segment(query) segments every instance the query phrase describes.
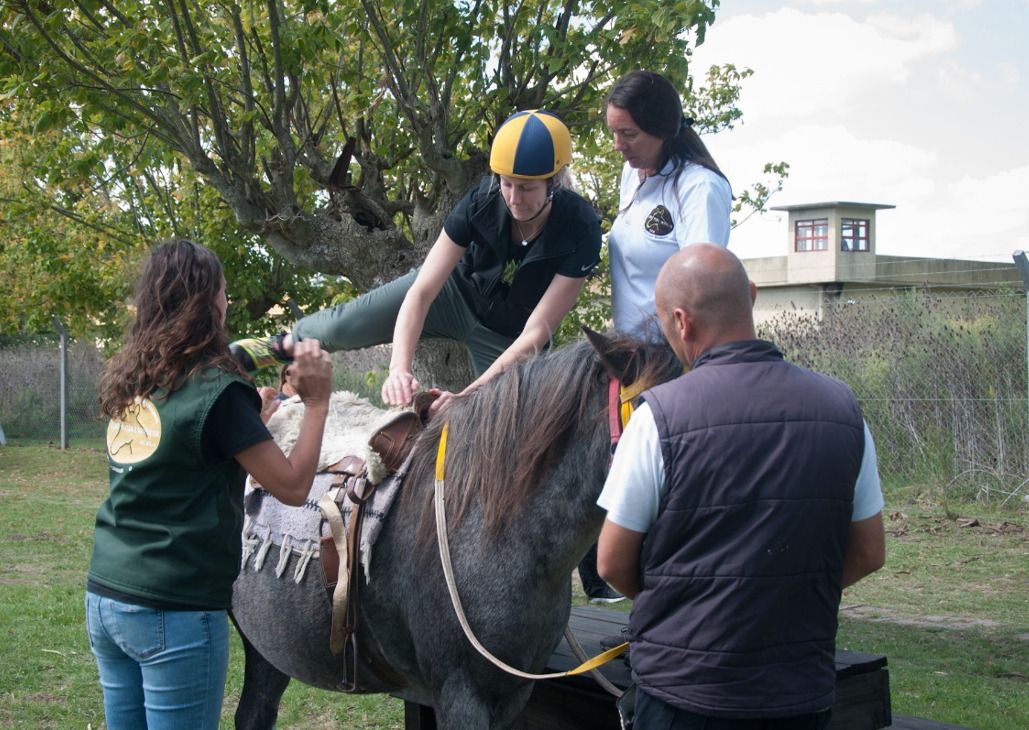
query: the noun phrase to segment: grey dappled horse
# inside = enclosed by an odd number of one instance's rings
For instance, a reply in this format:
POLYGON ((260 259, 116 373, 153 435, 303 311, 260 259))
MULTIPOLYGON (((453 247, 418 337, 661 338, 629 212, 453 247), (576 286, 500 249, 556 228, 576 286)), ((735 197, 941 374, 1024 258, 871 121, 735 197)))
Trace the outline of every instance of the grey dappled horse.
MULTIPOLYGON (((668 347, 591 335, 597 349, 584 341, 529 359, 506 371, 468 397, 458 400, 444 414, 449 426, 446 462, 447 515, 454 572, 469 622, 482 643, 500 659, 527 672, 540 672, 559 642, 570 612, 570 573, 598 535, 603 513, 595 504, 609 464, 608 391, 611 373, 626 383, 660 383, 683 372, 668 347)), ((371 580, 361 588, 357 693, 395 692, 434 708, 440 729, 509 728, 527 703, 533 684, 502 672, 480 656, 464 636, 450 602, 437 550, 433 512, 434 464, 444 418, 437 418, 418 439, 411 469, 372 553, 371 580)), ((246 662, 244 686, 235 718, 238 728, 271 728, 274 723, 279 701, 291 677, 321 688, 339 691, 344 659, 329 652, 330 604, 319 570, 308 570, 300 583, 275 577, 272 570, 243 570, 234 587, 233 615, 244 639, 246 662)))

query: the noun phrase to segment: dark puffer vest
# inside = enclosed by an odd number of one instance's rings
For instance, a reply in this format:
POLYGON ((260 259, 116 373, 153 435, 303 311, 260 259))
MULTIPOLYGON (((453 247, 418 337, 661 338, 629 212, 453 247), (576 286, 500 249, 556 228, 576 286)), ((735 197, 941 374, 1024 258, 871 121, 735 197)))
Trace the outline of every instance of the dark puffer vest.
POLYGON ((820 711, 833 705, 835 692, 834 652, 844 553, 864 444, 863 418, 853 393, 845 384, 788 363, 771 343, 756 340, 726 344, 703 353, 688 374, 645 393, 660 435, 667 487, 657 520, 643 542, 641 557, 642 590, 635 600, 630 622, 633 674, 641 689, 674 706, 702 715, 745 718, 783 717, 820 711))

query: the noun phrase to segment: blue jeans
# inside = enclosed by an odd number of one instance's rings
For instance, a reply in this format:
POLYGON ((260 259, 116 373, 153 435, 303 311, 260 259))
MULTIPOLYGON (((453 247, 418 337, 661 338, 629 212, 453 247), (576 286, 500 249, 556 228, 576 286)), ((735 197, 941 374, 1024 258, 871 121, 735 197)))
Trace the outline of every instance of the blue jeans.
POLYGON ((714 718, 691 713, 673 706, 639 689, 636 697, 634 730, 822 730, 829 724, 831 711, 827 711, 800 716, 769 719, 738 719, 714 718))
POLYGON ((228 663, 228 624, 226 611, 181 611, 154 609, 121 602, 86 592, 86 624, 92 650, 96 658, 103 690, 107 729, 194 730, 218 728, 228 663))

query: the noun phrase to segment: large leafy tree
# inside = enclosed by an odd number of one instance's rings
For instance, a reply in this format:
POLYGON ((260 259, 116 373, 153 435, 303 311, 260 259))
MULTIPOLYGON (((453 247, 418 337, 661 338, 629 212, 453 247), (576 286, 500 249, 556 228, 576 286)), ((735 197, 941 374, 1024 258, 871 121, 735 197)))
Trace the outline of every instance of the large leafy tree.
POLYGON ((730 66, 713 69, 696 85, 688 67, 692 48, 703 39, 719 0, 638 0, 616 6, 599 0, 418 0, 288 0, 195 2, 179 0, 3 0, 0 39, 0 91, 36 142, 49 135, 63 143, 37 145, 32 187, 57 207, 68 194, 94 212, 108 210, 103 223, 132 238, 183 227, 205 241, 220 240, 219 254, 236 253, 238 270, 271 272, 230 293, 251 319, 288 295, 314 306, 322 303, 312 288, 300 292, 303 270, 344 276, 362 291, 417 265, 435 238, 448 209, 486 169, 492 133, 514 109, 546 108, 562 115, 571 127, 587 190, 604 208, 610 205, 615 181, 608 144, 600 133, 602 96, 615 78, 633 68, 657 68, 683 90, 702 130, 715 130, 734 123, 740 81, 749 73, 730 66), (111 201, 112 210, 89 204, 93 194, 111 201))

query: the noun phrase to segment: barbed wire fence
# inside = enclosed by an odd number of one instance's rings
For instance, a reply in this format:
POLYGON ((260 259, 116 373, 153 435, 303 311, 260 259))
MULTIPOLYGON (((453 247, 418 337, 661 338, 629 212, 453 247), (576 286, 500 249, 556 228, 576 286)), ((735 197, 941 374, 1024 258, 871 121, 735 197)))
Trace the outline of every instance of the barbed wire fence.
MULTIPOLYGON (((777 343, 789 360, 848 382, 857 395, 876 440, 881 473, 887 486, 926 483, 957 499, 981 499, 1002 504, 1029 502, 1029 353, 1029 314, 1025 291, 1010 288, 959 292, 911 287, 854 293, 826 305, 820 319, 802 311, 783 313, 759 325, 759 335, 777 343)), ((0 426, 8 439, 59 442, 61 436, 59 335, 0 339, 0 426)), ((67 349, 66 429, 70 440, 102 438, 106 425, 99 419, 96 386, 104 361, 98 349, 90 343, 71 341, 67 349)), ((352 388, 372 379, 388 356, 380 350, 334 357, 341 386, 352 388)))

